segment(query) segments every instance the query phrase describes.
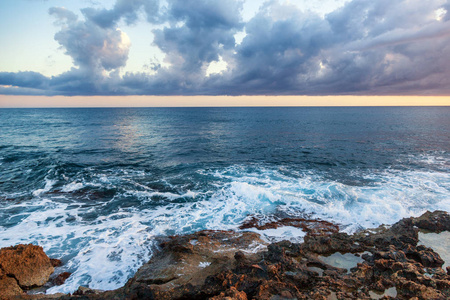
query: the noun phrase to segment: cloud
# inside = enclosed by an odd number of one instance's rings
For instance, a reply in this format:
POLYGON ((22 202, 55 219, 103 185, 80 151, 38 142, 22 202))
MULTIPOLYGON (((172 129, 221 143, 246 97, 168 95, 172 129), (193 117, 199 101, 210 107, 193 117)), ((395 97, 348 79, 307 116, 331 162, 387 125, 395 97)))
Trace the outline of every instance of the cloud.
POLYGON ((245 25, 246 36, 240 45, 236 47, 236 54, 234 58, 234 67, 231 71, 229 84, 233 91, 243 93, 246 86, 254 94, 292 93, 296 90, 303 89, 302 84, 304 77, 308 77, 315 72, 317 57, 322 49, 329 47, 330 43, 331 30, 327 23, 317 15, 303 13, 294 6, 282 5, 274 3, 261 11, 245 25))
POLYGON ((236 45, 234 35, 243 28, 241 17, 242 2, 233 0, 212 1, 204 0, 173 0, 168 4, 166 16, 167 23, 164 28, 154 30, 154 44, 162 50, 166 55, 165 63, 171 67, 157 69, 157 74, 152 76, 142 73, 128 73, 123 76, 122 87, 130 93, 137 94, 153 94, 157 95, 170 94, 182 94, 191 95, 203 93, 208 80, 206 71, 211 62, 218 61, 221 56, 230 56, 236 45))
POLYGON ((42 89, 47 87, 48 83, 48 78, 44 76, 39 73, 33 72, 19 72, 15 73, 9 72, 0 72, 0 81, 2 85, 20 86, 21 87, 27 88, 42 89))
POLYGON ((66 50, 66 54, 72 57, 75 65, 95 72, 104 70, 109 71, 125 66, 128 56, 130 42, 126 34, 117 28, 102 27, 88 18, 84 21, 78 21, 74 14, 61 8, 51 8, 50 13, 58 18, 60 24, 62 24, 62 29, 55 34, 55 40, 66 50))
MULTIPOLYGON (((44 94, 84 95, 95 94, 111 94, 115 92, 120 92, 115 87, 115 83, 118 78, 118 70, 126 65, 128 58, 130 45, 130 41, 127 35, 113 24, 109 27, 100 26, 98 22, 85 15, 85 20, 80 20, 76 14, 64 8, 54 7, 49 10, 49 14, 56 18, 56 25, 62 28, 54 36, 55 39, 72 59, 74 66, 70 71, 51 78, 46 78, 47 88, 42 90, 44 94)), ((22 87, 26 87, 17 80, 11 84, 22 87)), ((43 87, 34 86, 33 88, 38 89, 43 87)))
POLYGON ((324 16, 307 11, 287 2, 274 0, 266 2, 252 19, 245 23, 242 18, 243 1, 235 0, 210 1, 204 0, 169 0, 163 4, 156 0, 118 0, 110 10, 87 8, 82 10, 83 19, 63 8, 54 8, 49 11, 60 28, 54 38, 73 60, 74 68, 66 73, 50 78, 32 72, 12 73, 0 73, 0 85, 7 86, 0 89, 2 93, 32 93, 73 95, 114 94, 164 95, 169 94, 185 95, 208 94, 254 95, 259 94, 281 95, 364 94, 450 94, 450 15, 450 1, 440 0, 398 0, 353 0, 324 16), (148 22, 153 24, 153 44, 165 54, 165 64, 157 66, 152 74, 132 72, 121 74, 121 69, 126 65, 131 44, 126 34, 117 25, 124 23, 148 22), (208 67, 222 61, 226 69, 216 73, 207 73, 208 67), (244 29, 246 34, 241 43, 236 44, 234 35, 244 29))
POLYGON ((160 8, 160 4, 158 0, 117 0, 113 8, 109 10, 105 9, 100 10, 92 8, 86 8, 82 10, 83 15, 88 19, 95 23, 99 26, 105 28, 110 28, 116 26, 121 19, 124 19, 127 24, 133 24, 138 21, 140 12, 145 12, 148 22, 155 23, 159 23, 163 16, 160 8))
MULTIPOLYGON (((242 4, 240 1, 230 0, 214 1, 202 0, 175 0, 170 3, 168 12, 170 24, 162 29, 154 30, 154 44, 160 48, 166 55, 166 63, 171 65, 170 70, 162 70, 161 75, 166 76, 173 76, 177 77, 177 74, 181 74, 189 80, 200 81, 205 78, 207 68, 209 63, 219 60, 219 56, 234 49, 235 45, 235 41, 234 36, 243 26, 240 15, 242 4)), ((166 80, 171 81, 168 77, 166 80)))

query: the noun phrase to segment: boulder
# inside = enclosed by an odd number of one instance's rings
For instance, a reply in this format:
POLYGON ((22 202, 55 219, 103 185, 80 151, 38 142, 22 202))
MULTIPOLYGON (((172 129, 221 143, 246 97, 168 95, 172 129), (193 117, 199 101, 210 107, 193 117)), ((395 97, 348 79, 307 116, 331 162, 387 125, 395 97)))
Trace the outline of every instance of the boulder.
POLYGON ((0 267, 6 275, 15 279, 20 287, 24 289, 27 289, 44 285, 48 280, 54 269, 48 256, 43 251, 42 247, 30 244, 28 245, 18 244, 20 245, 0 249, 0 267))
POLYGON ((24 293, 22 289, 20 287, 15 279, 7 276, 6 275, 0 268, 0 299, 3 300, 9 299, 13 296, 23 295, 24 293))
POLYGON ((415 226, 423 230, 439 233, 443 231, 450 231, 450 216, 447 212, 438 210, 433 212, 428 211, 419 217, 417 218, 412 218, 412 221, 415 226))

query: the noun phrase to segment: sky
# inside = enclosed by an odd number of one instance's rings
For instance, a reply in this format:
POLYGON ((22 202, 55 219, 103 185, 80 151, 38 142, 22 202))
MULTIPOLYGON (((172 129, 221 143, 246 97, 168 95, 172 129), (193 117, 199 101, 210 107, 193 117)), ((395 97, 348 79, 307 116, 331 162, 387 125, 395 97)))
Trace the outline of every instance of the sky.
POLYGON ((450 104, 450 0, 266 0, 24 0, 1 0, 0 5, 0 107, 27 96, 56 96, 58 100, 73 97, 137 96, 159 96, 167 100, 167 96, 271 96, 325 96, 400 96, 402 100, 406 96, 438 96, 425 99, 439 99, 439 103, 450 104))

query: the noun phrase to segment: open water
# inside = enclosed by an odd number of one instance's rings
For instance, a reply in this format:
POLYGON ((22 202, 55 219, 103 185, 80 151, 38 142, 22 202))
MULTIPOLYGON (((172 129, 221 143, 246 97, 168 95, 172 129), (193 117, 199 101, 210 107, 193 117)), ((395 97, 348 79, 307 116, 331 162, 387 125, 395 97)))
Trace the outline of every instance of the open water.
MULTIPOLYGON (((391 224, 404 217, 421 215, 424 211, 438 209, 450 211, 450 107, 381 107, 377 108, 129 108, 67 109, 0 109, 0 248, 24 242, 40 244, 51 257, 62 258, 65 270, 73 273, 63 286, 51 288, 48 292, 72 292, 82 285, 100 289, 112 289, 122 286, 152 254, 151 250, 156 236, 189 233, 204 229, 236 229, 250 214, 269 219, 285 217, 307 217, 331 221, 339 224, 342 230, 349 233, 383 224, 391 224)), ((301 240, 303 232, 283 230, 262 233, 267 240, 287 239, 301 240)))

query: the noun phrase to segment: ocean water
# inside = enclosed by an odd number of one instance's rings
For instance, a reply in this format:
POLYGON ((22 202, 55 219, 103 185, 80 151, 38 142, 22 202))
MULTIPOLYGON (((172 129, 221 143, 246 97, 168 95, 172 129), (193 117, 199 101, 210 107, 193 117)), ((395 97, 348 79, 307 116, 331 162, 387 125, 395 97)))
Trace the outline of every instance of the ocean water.
MULTIPOLYGON (((73 273, 63 286, 50 288, 47 293, 72 292, 82 285, 100 289, 113 289, 122 286, 152 254, 156 236, 190 233, 204 229, 237 229, 247 217, 255 215, 270 220, 285 217, 306 217, 331 221, 340 225, 341 230, 349 233, 383 224, 391 224, 404 217, 421 215, 424 211, 438 209, 450 211, 450 107, 380 107, 376 108, 146 108, 50 109, 0 109, 0 248, 24 242, 42 245, 49 256, 63 259, 63 269, 73 273)), ((299 242, 305 234, 293 227, 260 233, 269 241, 287 238, 299 242)))

